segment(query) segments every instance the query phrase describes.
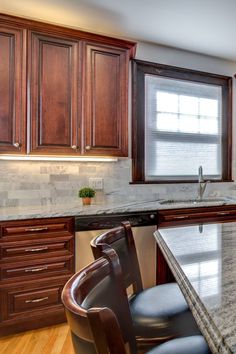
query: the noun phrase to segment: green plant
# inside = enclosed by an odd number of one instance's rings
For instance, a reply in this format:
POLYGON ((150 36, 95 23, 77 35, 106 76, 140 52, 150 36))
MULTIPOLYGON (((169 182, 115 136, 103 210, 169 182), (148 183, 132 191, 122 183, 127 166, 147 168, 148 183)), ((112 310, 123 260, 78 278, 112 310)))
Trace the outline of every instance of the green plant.
POLYGON ((78 195, 81 198, 92 198, 94 197, 96 193, 95 190, 89 187, 84 187, 80 189, 78 195))

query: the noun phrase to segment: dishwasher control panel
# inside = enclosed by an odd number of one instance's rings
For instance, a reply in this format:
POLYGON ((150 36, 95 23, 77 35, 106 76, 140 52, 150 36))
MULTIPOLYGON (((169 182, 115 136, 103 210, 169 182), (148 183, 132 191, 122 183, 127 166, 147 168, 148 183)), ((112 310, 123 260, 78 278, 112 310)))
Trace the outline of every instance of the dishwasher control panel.
POLYGON ((96 230, 103 229, 110 229, 116 227, 120 225, 122 221, 129 221, 132 227, 146 226, 151 225, 157 225, 157 212, 153 211, 148 212, 144 212, 132 213, 99 215, 79 216, 75 218, 76 227, 76 231, 96 230))

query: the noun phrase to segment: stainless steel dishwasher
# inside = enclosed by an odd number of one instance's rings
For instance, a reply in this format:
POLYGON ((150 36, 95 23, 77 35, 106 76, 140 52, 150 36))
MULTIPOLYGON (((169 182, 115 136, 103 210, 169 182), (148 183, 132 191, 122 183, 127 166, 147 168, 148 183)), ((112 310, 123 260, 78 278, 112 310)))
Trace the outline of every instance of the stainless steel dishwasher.
POLYGON ((76 267, 76 272, 94 260, 90 246, 90 242, 93 238, 109 229, 120 225, 121 221, 129 220, 131 224, 138 256, 143 284, 144 288, 150 287, 156 284, 156 245, 153 234, 157 226, 157 212, 145 212, 116 214, 81 216, 76 217, 75 253, 76 267))

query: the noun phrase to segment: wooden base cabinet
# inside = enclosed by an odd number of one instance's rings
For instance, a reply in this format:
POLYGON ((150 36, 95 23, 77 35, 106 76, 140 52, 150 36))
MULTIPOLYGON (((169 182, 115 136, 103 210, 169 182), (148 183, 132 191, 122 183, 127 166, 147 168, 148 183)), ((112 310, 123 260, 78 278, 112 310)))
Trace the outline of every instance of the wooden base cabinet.
POLYGON ((64 309, 61 303, 61 292, 65 283, 74 273, 74 218, 52 218, 50 219, 45 219, 14 221, 0 223, 0 335, 5 335, 31 329, 47 326, 65 321, 64 309))
POLYGON ((0 296, 1 306, 1 312, 0 335, 3 336, 33 329, 39 328, 64 322, 66 320, 63 307, 61 303, 60 297, 62 289, 68 279, 68 277, 54 279, 46 278, 44 280, 32 283, 17 283, 6 286, 1 286, 0 296))

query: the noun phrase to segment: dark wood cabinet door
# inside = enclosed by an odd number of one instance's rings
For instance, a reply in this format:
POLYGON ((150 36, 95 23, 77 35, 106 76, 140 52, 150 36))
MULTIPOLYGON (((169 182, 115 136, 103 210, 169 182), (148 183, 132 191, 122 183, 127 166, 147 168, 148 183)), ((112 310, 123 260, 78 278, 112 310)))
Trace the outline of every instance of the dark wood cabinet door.
POLYGON ((84 105, 84 125, 85 129, 84 136, 84 153, 87 155, 99 155, 122 156, 127 156, 128 152, 127 114, 128 86, 128 70, 129 56, 127 50, 110 46, 85 43, 84 49, 85 51, 84 65, 85 75, 85 88, 83 93, 84 105))
POLYGON ((41 33, 29 32, 29 55, 30 77, 30 112, 31 130, 30 153, 45 154, 77 154, 80 150, 80 115, 79 113, 81 105, 79 92, 80 88, 79 79, 80 75, 79 54, 79 42, 67 39, 60 36, 51 36, 41 33))
POLYGON ((25 106, 26 102, 26 31, 12 27, 0 24, 0 153, 13 153, 15 154, 25 152, 25 118, 26 110, 25 106))

